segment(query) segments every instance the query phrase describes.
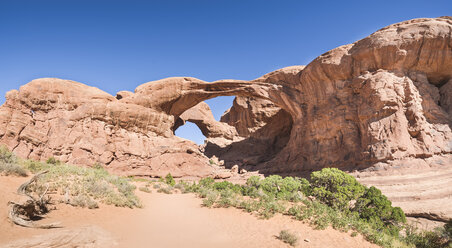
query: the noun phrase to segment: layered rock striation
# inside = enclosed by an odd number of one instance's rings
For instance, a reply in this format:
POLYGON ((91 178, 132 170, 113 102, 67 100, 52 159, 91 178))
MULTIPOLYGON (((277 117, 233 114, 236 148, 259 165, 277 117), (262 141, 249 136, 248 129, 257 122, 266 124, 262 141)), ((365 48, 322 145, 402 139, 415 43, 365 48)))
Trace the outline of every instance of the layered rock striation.
POLYGON ((269 173, 299 173, 332 166, 348 170, 365 169, 379 163, 437 156, 449 156, 452 150, 452 90, 452 21, 449 17, 416 19, 390 25, 355 43, 339 47, 323 54, 306 66, 294 66, 275 71, 251 81, 227 80, 208 82, 189 77, 169 78, 143 84, 133 92, 120 92, 114 97, 98 89, 68 80, 47 78, 34 80, 18 89, 7 93, 5 103, 0 109, 0 141, 22 157, 44 160, 51 156, 70 163, 87 165, 99 163, 113 171, 129 175, 146 175, 159 176, 170 171, 177 176, 206 176, 215 173, 208 162, 210 156, 215 155, 231 166, 235 164, 269 173), (208 139, 203 148, 174 136, 174 130, 187 121, 197 124, 208 139), (219 96, 237 96, 232 107, 219 122, 214 120, 207 105, 202 101, 219 96))

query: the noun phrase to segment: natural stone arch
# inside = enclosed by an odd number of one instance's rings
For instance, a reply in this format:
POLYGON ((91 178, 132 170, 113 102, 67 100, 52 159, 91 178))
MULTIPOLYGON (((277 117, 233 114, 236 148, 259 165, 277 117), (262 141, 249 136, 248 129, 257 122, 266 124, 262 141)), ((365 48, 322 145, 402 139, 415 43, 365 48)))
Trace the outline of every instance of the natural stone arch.
MULTIPOLYGON (((34 80, 17 91, 8 92, 6 103, 0 108, 0 141, 25 157, 44 159, 53 155, 62 160, 80 164, 96 162, 144 174, 159 170, 154 165, 152 158, 165 157, 168 142, 175 146, 182 141, 174 138, 173 129, 178 118, 184 111, 209 98, 225 95, 251 96, 269 100, 289 113, 293 121, 290 137, 284 150, 268 163, 268 169, 272 172, 294 172, 330 166, 348 169, 365 168, 375 163, 414 157, 423 158, 452 153, 452 132, 450 128, 452 105, 451 81, 452 53, 451 35, 452 21, 448 18, 427 18, 407 21, 388 26, 357 42, 334 49, 320 56, 305 67, 289 67, 273 72, 251 81, 227 80, 208 82, 192 78, 170 78, 148 83, 138 87, 133 94, 121 92, 116 98, 100 90, 67 80, 51 79, 34 80), (133 158, 130 167, 127 158, 133 158)), ((174 161, 163 159, 155 159, 168 167, 183 163, 181 159, 174 161)), ((203 163, 205 158, 198 157, 196 162, 203 163)))
MULTIPOLYGON (((299 82, 299 75, 305 66, 292 66, 265 75, 260 78, 251 81, 233 80, 223 80, 212 82, 207 82, 194 78, 181 77, 164 79, 147 83, 137 87, 134 95, 120 100, 126 103, 131 103, 140 105, 161 111, 173 117, 173 122, 172 133, 183 123, 179 117, 185 112, 203 101, 220 96, 254 97, 267 100, 273 103, 289 114, 292 118, 290 126, 298 120, 302 119, 302 109, 304 104, 300 102, 300 95, 294 94, 294 88, 299 82)), ((206 124, 192 118, 193 123, 197 124, 206 137, 209 136, 206 124)), ((213 134, 216 136, 223 136, 230 137, 234 135, 234 130, 224 124, 226 132, 213 134)), ((271 164, 280 163, 277 157, 275 162, 271 164)), ((290 143, 291 134, 287 143, 290 143)))
POLYGON ((123 100, 128 103, 132 103, 140 105, 165 112, 166 114, 178 117, 187 110, 206 100, 220 96, 245 96, 261 98, 269 100, 290 113, 294 111, 287 102, 293 102, 292 95, 285 93, 291 91, 290 87, 281 83, 269 83, 263 77, 252 81, 232 80, 223 80, 212 82, 207 82, 194 78, 182 77, 184 78, 169 78, 151 82, 142 85, 137 88, 134 95, 123 100))

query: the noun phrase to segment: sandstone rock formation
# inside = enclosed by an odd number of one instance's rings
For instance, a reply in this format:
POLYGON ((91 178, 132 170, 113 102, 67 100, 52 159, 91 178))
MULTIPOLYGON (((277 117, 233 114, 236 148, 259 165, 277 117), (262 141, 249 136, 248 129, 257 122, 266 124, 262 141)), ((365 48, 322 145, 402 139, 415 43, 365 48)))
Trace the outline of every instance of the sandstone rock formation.
POLYGON ((175 176, 205 176, 217 173, 208 161, 210 156, 216 155, 230 167, 237 164, 240 169, 257 170, 267 173, 301 173, 331 166, 351 171, 372 168, 379 164, 403 166, 413 159, 426 159, 439 155, 448 167, 452 148, 452 19, 448 17, 409 20, 388 26, 355 43, 339 47, 323 54, 306 66, 293 66, 272 72, 252 81, 228 80, 209 82, 187 77, 169 78, 143 84, 133 92, 120 92, 114 97, 98 89, 71 81, 58 79, 42 79, 34 80, 21 88, 7 93, 5 103, 0 109, 0 141, 22 157, 43 160, 51 156, 70 163, 87 165, 99 163, 115 172, 130 175, 145 175, 160 176, 170 171, 175 176), (207 142, 203 147, 174 136, 174 131, 186 121, 190 121, 198 125, 207 138, 207 142), (207 105, 203 101, 216 96, 237 96, 233 106, 220 122, 214 120, 207 105))

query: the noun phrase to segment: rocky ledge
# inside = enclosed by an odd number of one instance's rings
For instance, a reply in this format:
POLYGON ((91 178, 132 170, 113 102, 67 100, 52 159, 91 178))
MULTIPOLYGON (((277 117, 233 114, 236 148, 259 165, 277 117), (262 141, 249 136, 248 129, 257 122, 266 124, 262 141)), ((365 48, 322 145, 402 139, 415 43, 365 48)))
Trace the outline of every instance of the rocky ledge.
MULTIPOLYGON (((135 92, 122 91, 113 96, 98 89, 74 81, 51 78, 36 79, 21 87, 6 94, 6 101, 0 108, 0 141, 21 157, 42 160, 52 157, 74 164, 87 165, 98 163, 116 173, 127 175, 160 176, 170 172, 177 177, 196 177, 215 176, 219 178, 231 177, 231 172, 222 169, 220 165, 239 171, 259 171, 263 173, 301 174, 325 167, 336 167, 357 173, 368 173, 382 169, 389 171, 408 168, 414 163, 424 163, 423 167, 448 171, 452 165, 450 154, 452 150, 452 17, 441 17, 410 20, 388 26, 355 43, 339 47, 323 54, 306 66, 287 67, 270 73, 252 81, 228 80, 208 82, 188 77, 169 78, 146 83, 136 88, 135 92), (195 123, 207 138, 206 144, 200 146, 175 136, 173 132, 187 121, 195 123), (236 96, 232 107, 218 122, 214 119, 209 108, 203 101, 218 96, 236 96), (212 156, 219 158, 218 166, 209 162, 212 156)), ((451 205, 451 176, 445 178, 447 190, 438 194, 451 205)), ((403 199, 411 199, 410 196, 394 196, 403 199)))

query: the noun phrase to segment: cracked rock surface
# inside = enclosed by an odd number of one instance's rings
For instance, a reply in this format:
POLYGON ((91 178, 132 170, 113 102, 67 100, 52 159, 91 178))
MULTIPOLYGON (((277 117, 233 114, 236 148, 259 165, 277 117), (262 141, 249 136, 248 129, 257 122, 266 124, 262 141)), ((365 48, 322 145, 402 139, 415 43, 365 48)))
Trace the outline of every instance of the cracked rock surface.
MULTIPOLYGON (((95 88, 74 81, 51 78, 36 79, 21 87, 6 94, 6 102, 0 108, 0 141, 21 157, 44 160, 52 156, 65 162, 83 165, 99 163, 115 173, 129 175, 163 176, 170 172, 177 177, 201 177, 225 174, 221 169, 210 165, 209 158, 214 155, 224 162, 227 169, 236 165, 241 169, 266 173, 299 174, 326 167, 336 167, 349 171, 376 168, 381 164, 403 166, 412 161, 437 157, 446 162, 439 166, 449 168, 452 148, 452 19, 448 17, 409 20, 388 26, 355 43, 339 47, 319 56, 306 66, 293 66, 274 71, 252 81, 228 80, 208 82, 188 77, 169 78, 146 83, 136 88, 135 92, 120 91, 115 97, 95 88), (175 136, 173 131, 187 121, 197 124, 207 138, 207 143, 201 146, 175 136), (219 122, 214 120, 209 108, 203 101, 218 96, 236 96, 233 105, 219 122)), ((396 196, 402 199, 411 199, 407 196, 396 196)))

